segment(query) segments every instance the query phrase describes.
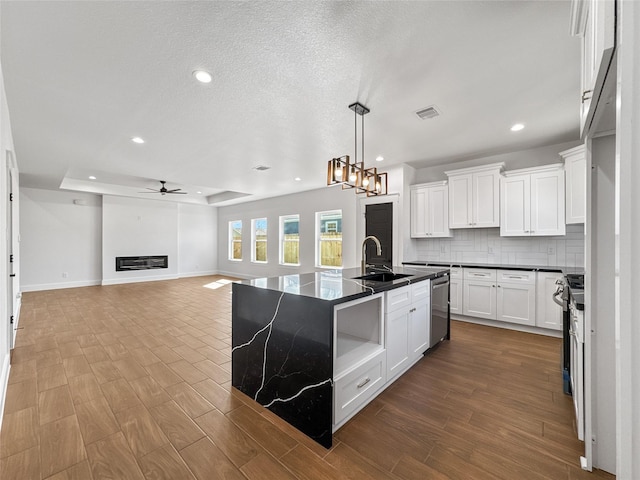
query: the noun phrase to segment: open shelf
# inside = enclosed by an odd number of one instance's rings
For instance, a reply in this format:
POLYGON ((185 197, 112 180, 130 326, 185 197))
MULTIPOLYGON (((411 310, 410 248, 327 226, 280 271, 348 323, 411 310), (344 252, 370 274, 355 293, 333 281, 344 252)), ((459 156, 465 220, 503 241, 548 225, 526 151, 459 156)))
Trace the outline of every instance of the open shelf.
POLYGON ((383 294, 374 295, 336 306, 334 312, 334 380, 340 378, 366 360, 384 349, 383 309, 383 294))

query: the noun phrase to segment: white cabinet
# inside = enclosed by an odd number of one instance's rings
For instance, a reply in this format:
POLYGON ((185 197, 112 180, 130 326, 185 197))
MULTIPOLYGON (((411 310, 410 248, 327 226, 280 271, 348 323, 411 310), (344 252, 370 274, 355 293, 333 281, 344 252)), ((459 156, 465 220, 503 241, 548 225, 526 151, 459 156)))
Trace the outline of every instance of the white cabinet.
POLYGON ((563 309, 551 299, 557 288, 556 280, 561 280, 563 277, 562 273, 552 272, 537 272, 536 285, 537 296, 536 301, 536 320, 535 324, 537 327, 555 330, 562 330, 563 309))
POLYGON ((576 147, 559 153, 564 160, 565 170, 565 197, 566 201, 565 210, 566 214, 565 217, 566 224, 581 224, 585 223, 586 213, 586 150, 585 145, 580 145, 576 147))
POLYGON ((581 105, 580 110, 580 132, 583 139, 592 128, 599 102, 602 96, 606 78, 615 48, 615 2, 611 0, 573 0, 571 14, 571 30, 573 35, 577 35, 582 37, 581 105))
POLYGON ((450 305, 450 314, 455 314, 459 315, 462 314, 463 283, 462 272, 462 268, 458 267, 452 267, 450 270, 450 305))
POLYGON ((535 305, 536 293, 534 272, 475 268, 463 268, 463 315, 526 325, 535 325, 535 305))
POLYGON ((386 364, 386 378, 388 382, 395 378, 417 361, 428 348, 429 344, 430 308, 430 281, 426 280, 421 282, 387 291, 386 312, 386 349, 387 353, 386 364))
POLYGON ((375 396, 386 380, 386 358, 384 328, 384 293, 374 295, 336 305, 334 309, 334 321, 333 424, 335 428, 346 421, 375 396))
POLYGON ((411 238, 426 238, 449 237, 450 233, 448 225, 448 187, 446 181, 443 181, 411 186, 410 192, 411 230, 411 238))
POLYGON ((566 231, 565 220, 565 213, 564 172, 562 164, 553 164, 548 166, 524 169, 505 172, 501 180, 501 195, 502 199, 500 207, 501 214, 500 231, 500 236, 549 236, 564 235, 566 231))
POLYGON ((469 268, 463 268, 463 275, 464 279, 463 286, 463 315, 495 320, 497 315, 496 302, 496 270, 491 269, 469 268))
POLYGON ((496 300, 497 308, 497 313, 496 320, 531 326, 535 325, 536 319, 535 313, 536 307, 536 292, 535 273, 530 271, 519 271, 499 270, 497 273, 497 296, 496 300))
POLYGON ((478 167, 467 168, 445 172, 449 180, 449 228, 477 228, 496 227, 500 225, 500 194, 499 189, 500 173, 505 164, 497 163, 478 167))

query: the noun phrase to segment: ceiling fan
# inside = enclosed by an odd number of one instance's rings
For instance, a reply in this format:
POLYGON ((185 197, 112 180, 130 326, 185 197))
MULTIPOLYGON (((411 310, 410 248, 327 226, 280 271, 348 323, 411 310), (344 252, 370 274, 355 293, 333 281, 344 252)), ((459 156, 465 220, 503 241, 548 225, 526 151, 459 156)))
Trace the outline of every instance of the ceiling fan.
POLYGON ((168 190, 166 187, 166 181, 160 181, 161 185, 161 187, 158 191, 158 189, 146 188, 151 191, 139 192, 137 193, 160 193, 161 195, 170 194, 186 194, 189 192, 180 191, 181 189, 180 188, 172 189, 168 190))

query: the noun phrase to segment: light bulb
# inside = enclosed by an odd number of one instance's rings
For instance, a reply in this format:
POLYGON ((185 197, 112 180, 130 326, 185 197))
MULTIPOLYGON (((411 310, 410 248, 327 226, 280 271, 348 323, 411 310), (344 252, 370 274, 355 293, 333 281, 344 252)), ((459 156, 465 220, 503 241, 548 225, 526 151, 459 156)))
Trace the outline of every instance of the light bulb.
POLYGON ((349 178, 349 179, 351 182, 355 182, 357 179, 357 175, 355 170, 352 166, 351 172, 349 178))
POLYGON ((379 192, 381 191, 381 185, 378 181, 378 183, 376 183, 376 191, 379 192))
POLYGON ((338 178, 342 178, 342 167, 337 167, 339 168, 335 169, 335 178, 340 179, 338 178))
POLYGON ((362 183, 364 187, 367 187, 369 184, 369 179, 366 177, 364 178, 362 183))

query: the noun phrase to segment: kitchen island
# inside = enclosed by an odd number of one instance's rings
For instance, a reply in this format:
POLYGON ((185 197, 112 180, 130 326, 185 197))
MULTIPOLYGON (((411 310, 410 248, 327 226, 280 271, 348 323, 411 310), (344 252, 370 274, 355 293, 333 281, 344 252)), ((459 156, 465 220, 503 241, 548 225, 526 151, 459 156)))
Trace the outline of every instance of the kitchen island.
MULTIPOLYGON (((447 268, 426 268, 394 267, 394 277, 362 277, 360 269, 345 269, 249 280, 234 283, 232 287, 232 385, 328 449, 331 445, 333 431, 343 424, 394 379, 419 359, 428 346, 409 358, 391 359, 387 372, 387 344, 400 329, 388 330, 387 319, 396 319, 401 308, 406 308, 408 318, 418 310, 410 308, 412 296, 430 296, 429 280, 449 274, 447 268)), ((411 339, 411 332, 405 328, 405 337, 411 339)), ((418 303, 424 307, 427 297, 418 303)))

